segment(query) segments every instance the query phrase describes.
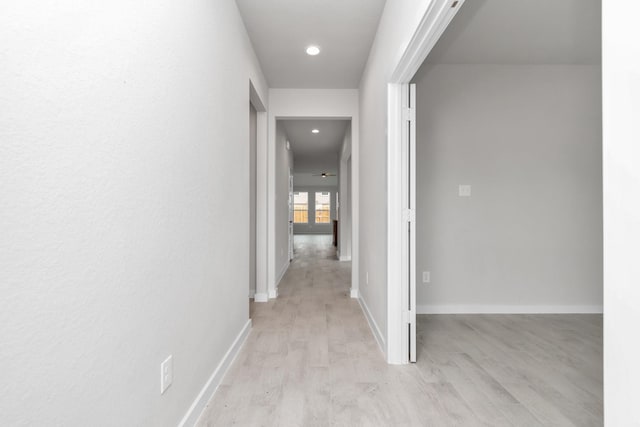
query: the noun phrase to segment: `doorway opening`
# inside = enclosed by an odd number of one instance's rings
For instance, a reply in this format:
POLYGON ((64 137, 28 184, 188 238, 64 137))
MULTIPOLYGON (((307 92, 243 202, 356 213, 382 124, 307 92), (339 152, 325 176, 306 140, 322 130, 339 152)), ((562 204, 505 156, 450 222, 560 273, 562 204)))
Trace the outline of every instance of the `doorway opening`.
MULTIPOLYGON (((415 36, 390 85, 390 194, 401 207, 390 212, 390 241, 399 251, 390 254, 389 299, 389 362, 408 363, 423 355, 432 363, 429 346, 445 352, 471 352, 483 345, 477 339, 515 340, 524 332, 561 348, 562 342, 544 334, 549 318, 538 314, 553 313, 558 324, 598 336, 602 281, 601 117, 598 6, 590 2, 581 13, 559 10, 543 35, 529 36, 540 29, 526 26, 544 14, 542 4, 533 3, 505 6, 501 1, 458 3, 458 14, 441 36, 430 31, 415 36), (492 24, 499 11, 517 30, 507 32, 492 24), (509 51, 485 40, 510 38, 509 51), (570 40, 596 40, 569 48, 570 40), (580 37, 564 32, 570 21, 580 37), (580 322, 566 313, 586 314, 580 322), (416 149, 412 148, 412 137, 417 136, 416 149), (511 315, 505 328, 505 314, 511 315)), ((589 362, 599 368, 597 339, 588 344, 597 348, 589 362)), ((425 22, 438 19, 433 10, 425 15, 425 22)), ((558 364, 552 368, 561 372, 565 368, 558 364)), ((434 23, 419 28, 439 28, 434 23)), ((507 344, 501 354, 509 354, 507 344)))
MULTIPOLYGON (((326 241, 327 249, 335 260, 350 261, 352 234, 350 174, 351 148, 351 121, 347 119, 307 118, 283 118, 276 120, 276 199, 285 199, 285 190, 288 203, 286 207, 288 256, 276 262, 279 267, 278 283, 282 278, 287 267, 287 262, 296 259, 296 248, 306 241, 320 246, 326 241)), ((284 222, 277 218, 285 218, 284 205, 278 205, 276 209, 276 256, 284 247, 284 222)))
POLYGON ((263 302, 268 300, 267 285, 267 260, 268 256, 267 249, 267 194, 268 190, 264 178, 266 174, 267 144, 268 135, 267 131, 268 115, 265 105, 250 80, 249 85, 248 132, 247 138, 248 144, 248 153, 249 219, 248 227, 249 231, 248 282, 248 293, 249 301, 263 302))
POLYGON ((388 364, 405 364, 416 360, 416 314, 415 261, 415 240, 416 218, 415 203, 412 203, 412 193, 416 188, 410 184, 415 181, 415 167, 410 167, 411 162, 415 162, 415 155, 410 154, 411 144, 410 138, 415 138, 415 95, 412 100, 410 82, 420 66, 465 1, 434 0, 422 19, 415 33, 391 76, 388 86, 388 98, 387 221, 387 339, 385 350, 388 364))

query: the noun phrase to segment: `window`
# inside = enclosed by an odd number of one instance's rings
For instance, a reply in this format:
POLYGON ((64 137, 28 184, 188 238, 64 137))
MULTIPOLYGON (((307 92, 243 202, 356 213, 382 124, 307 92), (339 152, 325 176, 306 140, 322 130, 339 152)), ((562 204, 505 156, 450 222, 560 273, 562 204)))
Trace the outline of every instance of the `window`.
POLYGON ((294 223, 308 223, 308 192, 294 192, 294 223))
POLYGON ((330 201, 331 197, 329 192, 315 192, 315 223, 322 224, 330 223, 331 216, 330 211, 330 201))

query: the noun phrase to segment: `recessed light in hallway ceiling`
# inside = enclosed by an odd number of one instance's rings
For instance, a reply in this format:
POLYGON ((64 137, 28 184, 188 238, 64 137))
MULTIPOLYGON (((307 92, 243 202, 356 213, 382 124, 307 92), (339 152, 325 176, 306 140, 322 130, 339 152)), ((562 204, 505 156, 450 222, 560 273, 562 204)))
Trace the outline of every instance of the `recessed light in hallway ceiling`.
POLYGON ((319 54, 320 52, 320 48, 317 46, 313 45, 306 47, 306 53, 311 56, 315 56, 319 54))
POLYGON ((314 134, 318 134, 319 132, 319 130, 317 129, 313 129, 311 132, 314 134))
POLYGON ((358 88, 386 0, 235 0, 245 25, 269 88, 297 89, 308 88, 323 89, 358 88), (319 56, 308 56, 306 49, 313 46, 320 50, 319 56))

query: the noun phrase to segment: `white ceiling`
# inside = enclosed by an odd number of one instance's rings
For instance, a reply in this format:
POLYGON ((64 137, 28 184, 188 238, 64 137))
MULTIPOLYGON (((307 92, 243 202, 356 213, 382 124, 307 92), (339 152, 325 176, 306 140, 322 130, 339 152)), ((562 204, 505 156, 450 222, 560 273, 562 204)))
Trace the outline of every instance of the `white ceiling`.
POLYGON ((357 88, 375 35, 385 0, 236 0, 239 9, 268 83, 271 88, 357 88), (314 57, 305 54, 305 48, 313 43, 321 48, 321 53, 314 57))
POLYGON ((324 119, 287 119, 278 121, 278 125, 282 125, 290 143, 294 158, 294 171, 298 173, 319 173, 326 172, 337 173, 338 155, 350 120, 324 119), (311 129, 319 129, 319 134, 312 134, 311 129))
POLYGON ((601 0, 467 0, 428 57, 426 63, 457 64, 601 64, 601 0))

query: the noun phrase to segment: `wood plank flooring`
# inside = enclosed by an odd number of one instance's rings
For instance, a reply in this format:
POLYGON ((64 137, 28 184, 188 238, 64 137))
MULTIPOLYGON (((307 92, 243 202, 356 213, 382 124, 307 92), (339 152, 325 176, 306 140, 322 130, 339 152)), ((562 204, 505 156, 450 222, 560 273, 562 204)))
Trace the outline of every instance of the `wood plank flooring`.
POLYGON ((295 236, 296 257, 279 288, 280 295, 275 301, 251 305, 253 328, 244 347, 199 421, 200 426, 597 426, 603 425, 602 352, 602 315, 418 315, 418 364, 394 366, 386 364, 357 302, 349 298, 350 264, 336 261, 330 236, 295 236))

